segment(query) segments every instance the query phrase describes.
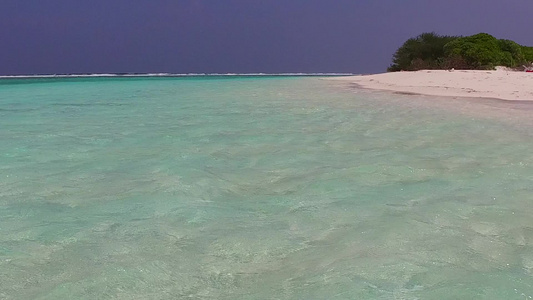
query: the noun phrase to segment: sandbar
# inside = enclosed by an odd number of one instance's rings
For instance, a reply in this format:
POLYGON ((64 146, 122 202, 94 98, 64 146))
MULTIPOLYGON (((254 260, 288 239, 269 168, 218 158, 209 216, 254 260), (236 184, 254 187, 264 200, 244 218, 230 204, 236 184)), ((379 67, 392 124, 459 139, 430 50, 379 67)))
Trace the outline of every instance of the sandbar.
POLYGON ((502 68, 498 68, 494 70, 427 70, 404 72, 396 72, 368 75, 362 75, 334 78, 334 80, 340 80, 355 84, 363 88, 391 91, 399 93, 407 93, 438 96, 463 97, 486 98, 491 98, 507 100, 526 101, 533 101, 533 73, 513 71, 502 68))

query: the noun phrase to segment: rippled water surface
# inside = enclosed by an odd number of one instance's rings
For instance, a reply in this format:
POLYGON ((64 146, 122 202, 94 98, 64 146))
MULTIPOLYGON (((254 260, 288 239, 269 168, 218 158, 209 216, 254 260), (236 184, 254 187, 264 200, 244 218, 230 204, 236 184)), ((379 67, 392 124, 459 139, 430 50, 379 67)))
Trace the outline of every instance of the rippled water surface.
POLYGON ((32 79, 0 80, 0 299, 531 299, 533 295, 533 169, 532 105, 485 100, 451 99, 364 91, 338 82, 313 78, 156 78, 32 79))

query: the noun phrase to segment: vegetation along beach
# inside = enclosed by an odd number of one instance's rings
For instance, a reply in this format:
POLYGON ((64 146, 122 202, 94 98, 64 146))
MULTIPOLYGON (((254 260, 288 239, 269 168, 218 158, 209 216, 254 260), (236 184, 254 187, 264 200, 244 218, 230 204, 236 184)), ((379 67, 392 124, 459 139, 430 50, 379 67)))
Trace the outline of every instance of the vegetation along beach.
POLYGON ((482 33, 466 37, 458 37, 442 36, 432 33, 425 33, 406 41, 396 52, 393 59, 393 63, 388 69, 389 73, 339 78, 366 88, 395 91, 396 92, 421 94, 441 96, 494 98, 508 100, 520 100, 533 101, 533 73, 525 72, 531 70, 533 59, 533 47, 521 46, 511 40, 497 39, 488 34, 482 33))

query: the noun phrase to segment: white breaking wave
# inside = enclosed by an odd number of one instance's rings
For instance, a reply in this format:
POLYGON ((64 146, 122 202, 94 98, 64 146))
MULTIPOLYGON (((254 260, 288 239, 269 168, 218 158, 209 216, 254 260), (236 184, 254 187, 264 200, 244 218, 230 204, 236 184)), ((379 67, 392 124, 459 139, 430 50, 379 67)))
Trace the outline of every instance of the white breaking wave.
POLYGON ((30 78, 78 78, 101 77, 191 77, 214 76, 344 76, 355 75, 352 73, 188 73, 184 74, 176 73, 159 73, 125 74, 103 73, 97 74, 57 74, 35 75, 4 75, 0 76, 0 79, 30 78))

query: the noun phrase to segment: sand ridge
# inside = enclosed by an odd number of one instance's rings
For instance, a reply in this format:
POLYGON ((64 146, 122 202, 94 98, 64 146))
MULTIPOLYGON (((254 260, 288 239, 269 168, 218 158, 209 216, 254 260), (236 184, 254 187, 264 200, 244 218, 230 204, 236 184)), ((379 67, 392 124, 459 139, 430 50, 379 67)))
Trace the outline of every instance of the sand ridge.
POLYGON ((497 68, 497 70, 425 70, 409 72, 396 72, 368 75, 363 75, 333 78, 336 80, 341 80, 356 84, 364 88, 393 91, 403 93, 411 93, 427 95, 459 97, 469 97, 494 98, 506 100, 533 101, 533 73, 513 71, 507 70, 503 68, 497 68))

